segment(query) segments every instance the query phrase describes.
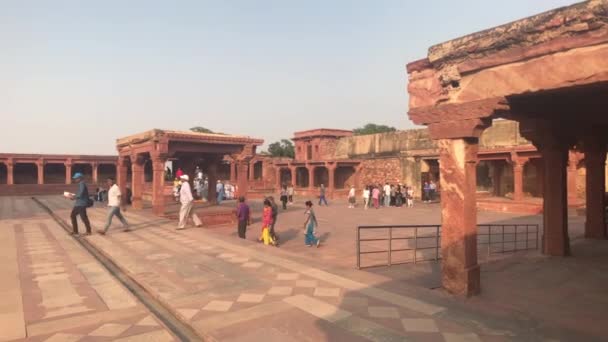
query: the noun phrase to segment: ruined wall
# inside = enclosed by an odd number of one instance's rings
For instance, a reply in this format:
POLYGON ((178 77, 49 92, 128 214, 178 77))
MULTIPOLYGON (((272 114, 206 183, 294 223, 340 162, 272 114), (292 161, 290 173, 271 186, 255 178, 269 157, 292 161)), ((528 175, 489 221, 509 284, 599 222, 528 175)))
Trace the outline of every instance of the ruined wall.
POLYGON ((519 130, 519 122, 508 120, 494 120, 491 127, 490 127, 483 132, 479 140, 480 148, 487 149, 502 148, 510 146, 527 145, 532 144, 520 135, 519 130))
POLYGON ((374 184, 383 184, 387 181, 391 183, 397 183, 402 181, 403 173, 402 165, 400 159, 396 157, 390 157, 386 158, 380 158, 363 160, 361 164, 362 166, 360 179, 360 183, 362 186, 374 184))

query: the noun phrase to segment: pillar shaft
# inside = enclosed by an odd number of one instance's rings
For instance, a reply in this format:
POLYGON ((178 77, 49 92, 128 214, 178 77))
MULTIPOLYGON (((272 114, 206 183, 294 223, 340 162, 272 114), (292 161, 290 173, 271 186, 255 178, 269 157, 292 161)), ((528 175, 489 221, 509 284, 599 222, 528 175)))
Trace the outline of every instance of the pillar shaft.
POLYGON ((236 163, 235 161, 231 161, 230 164, 230 181, 232 184, 236 183, 237 178, 236 171, 236 163))
POLYGON ((502 195, 501 186, 501 182, 503 167, 502 162, 494 161, 493 166, 493 175, 492 173, 493 188, 494 196, 498 197, 502 195))
POLYGON ((295 187, 296 187, 296 169, 297 168, 293 167, 288 168, 290 169, 291 180, 290 181, 294 188, 295 187))
POLYGON ((309 173, 309 182, 308 187, 311 189, 315 188, 314 187, 315 179, 314 174, 315 168, 311 166, 307 166, 307 169, 309 173))
MULTIPOLYGON (((248 163, 244 161, 240 161, 238 167, 239 172, 238 181, 238 188, 239 196, 243 196, 246 197, 247 195, 249 184, 248 186, 247 167, 248 163)), ((251 175, 251 172, 248 173, 251 175)), ((250 167, 252 169, 251 164, 250 167)))
POLYGON ((153 211, 155 215, 160 216, 164 215, 165 209, 165 198, 164 194, 165 182, 164 177, 165 169, 165 165, 166 159, 157 157, 152 160, 153 172, 153 178, 152 201, 153 211))
POLYGON ((586 191, 586 212, 585 237, 595 239, 606 239, 607 235, 605 222, 606 218, 605 209, 605 182, 606 142, 596 137, 589 137, 585 142, 586 191))
POLYGON ((44 163, 43 161, 39 161, 36 163, 37 169, 37 184, 41 185, 44 184, 44 163))
POLYGON ((143 162, 137 158, 132 158, 132 205, 134 208, 141 209, 143 208, 143 202, 142 195, 143 197, 144 180, 144 166, 143 162))
POLYGON ((516 201, 522 201, 524 197, 523 192, 523 181, 524 161, 518 160, 514 160, 513 163, 514 190, 513 195, 513 199, 516 201))
POLYGON ((459 295, 470 296, 480 292, 480 270, 477 260, 476 193, 476 159, 478 148, 478 141, 475 137, 465 139, 442 139, 438 141, 440 156, 440 180, 442 187, 441 195, 442 217, 441 243, 442 259, 442 279, 443 287, 450 292, 459 295))
POLYGON ((98 178, 98 166, 100 166, 96 163, 92 163, 91 165, 92 169, 92 180, 93 184, 98 184, 99 179, 98 178))
POLYGON ((63 165, 65 165, 65 176, 66 178, 65 183, 67 184, 71 184, 72 182, 71 177, 72 179, 72 164, 71 162, 67 162, 63 165))
POLYGON ((14 183, 14 165, 12 161, 10 161, 6 163, 7 169, 7 185, 13 185, 14 183))
POLYGON ((252 161, 251 163, 244 164, 246 169, 248 165, 248 176, 249 180, 253 181, 255 178, 255 172, 254 168, 255 162, 252 161))
POLYGON ((275 185, 277 190, 279 190, 281 189, 283 184, 282 185, 281 177, 282 169, 278 167, 276 169, 276 185, 275 185))
POLYGON ((118 163, 117 166, 117 184, 122 194, 122 197, 123 201, 126 201, 126 197, 127 191, 126 193, 127 178, 128 170, 127 165, 123 159, 121 158, 118 163))
POLYGON ((577 165, 579 160, 575 151, 568 151, 567 178, 567 198, 569 206, 574 206, 578 204, 577 189, 577 165))
POLYGON ((543 225, 544 229, 543 244, 543 253, 554 256, 565 256, 570 254, 568 233, 567 210, 567 173, 568 147, 558 143, 556 137, 552 137, 550 142, 543 143, 541 150, 544 170, 551 170, 544 174, 543 195, 543 225))
POLYGON ((333 194, 335 189, 335 173, 336 167, 334 166, 332 167, 327 167, 328 173, 328 180, 327 189, 330 195, 330 198, 333 198, 333 194))
POLYGON ((210 159, 209 164, 207 168, 208 176, 208 197, 207 199, 209 203, 217 203, 217 192, 216 188, 217 184, 217 170, 218 164, 215 159, 210 159))

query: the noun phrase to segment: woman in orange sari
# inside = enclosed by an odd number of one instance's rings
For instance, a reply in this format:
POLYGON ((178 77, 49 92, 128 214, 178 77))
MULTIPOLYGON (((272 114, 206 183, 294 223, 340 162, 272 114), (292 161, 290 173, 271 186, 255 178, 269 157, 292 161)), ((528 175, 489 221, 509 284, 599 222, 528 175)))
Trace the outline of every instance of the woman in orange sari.
POLYGON ((264 204, 262 220, 262 233, 259 241, 264 242, 265 245, 276 245, 274 240, 270 234, 269 230, 273 222, 272 209, 271 203, 268 199, 264 199, 264 204))

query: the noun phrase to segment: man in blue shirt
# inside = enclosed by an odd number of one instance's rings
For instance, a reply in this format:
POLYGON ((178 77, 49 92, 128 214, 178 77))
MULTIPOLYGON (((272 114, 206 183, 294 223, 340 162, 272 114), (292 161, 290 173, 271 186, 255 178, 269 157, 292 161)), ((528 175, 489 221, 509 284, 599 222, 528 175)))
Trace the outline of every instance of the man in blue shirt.
POLYGON ((73 235, 78 235, 78 226, 77 217, 79 214, 86 227, 86 235, 91 235, 91 228, 89 220, 87 214, 86 209, 89 205, 89 198, 88 189, 84 181, 82 173, 78 172, 74 174, 72 179, 78 183, 78 189, 77 193, 72 195, 71 199, 75 201, 73 209, 71 213, 71 218, 73 229, 73 235))

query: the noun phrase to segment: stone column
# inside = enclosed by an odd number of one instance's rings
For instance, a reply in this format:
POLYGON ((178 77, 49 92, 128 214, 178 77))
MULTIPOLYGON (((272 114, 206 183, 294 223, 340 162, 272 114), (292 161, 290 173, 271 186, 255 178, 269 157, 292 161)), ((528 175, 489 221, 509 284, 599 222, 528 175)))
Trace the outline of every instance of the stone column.
POLYGON ((297 184, 296 183, 296 176, 297 178, 296 172, 296 168, 292 166, 289 167, 291 178, 291 182, 294 188, 295 188, 297 184))
MULTIPOLYGON (((216 189, 217 183, 217 171, 218 163, 216 159, 209 159, 209 164, 207 169, 208 175, 208 186, 209 184, 208 193, 208 199, 207 197, 208 202, 213 204, 217 204, 217 193, 216 189)), ((232 162, 235 163, 235 161, 232 162)))
POLYGON ((164 196, 165 181, 164 177, 165 169, 166 158, 158 156, 154 156, 152 160, 153 172, 153 180, 152 199, 153 213, 158 216, 163 216, 165 211, 165 194, 164 196))
POLYGON ((606 142, 598 135, 588 136, 584 141, 586 176, 586 210, 585 237, 593 239, 607 239, 606 227, 605 200, 605 175, 606 153, 606 142))
POLYGON ((575 206, 578 204, 577 189, 577 167, 579 159, 575 151, 572 150, 568 152, 567 178, 567 197, 569 206, 575 206))
POLYGON ((248 176, 249 180, 253 181, 255 178, 255 172, 254 167, 255 163, 256 162, 252 161, 249 163, 244 164, 246 168, 248 165, 248 176))
POLYGON ((9 159, 6 164, 7 168, 7 185, 13 185, 14 183, 14 165, 13 160, 9 159))
POLYGON ((541 157, 540 159, 539 157, 536 164, 537 168, 537 181, 538 193, 541 194, 541 198, 544 191, 544 162, 541 157))
POLYGON ((275 168, 276 172, 276 189, 278 192, 282 188, 281 175, 282 169, 279 167, 277 167, 275 168))
POLYGON ((133 208, 139 209, 143 209, 143 199, 142 199, 144 184, 144 160, 136 155, 131 158, 132 176, 132 182, 131 186, 132 192, 132 204, 133 208))
POLYGON ((36 162, 37 170, 37 184, 41 185, 44 184, 44 161, 45 160, 41 159, 36 162))
MULTIPOLYGON (((247 168, 248 162, 243 160, 244 161, 239 161, 238 168, 239 172, 238 179, 238 188, 239 196, 243 196, 246 197, 248 192, 248 186, 249 188, 247 173, 248 175, 247 168)), ((251 172, 248 173, 251 174, 251 172)))
POLYGON ((232 160, 230 163, 230 182, 231 184, 235 184, 237 179, 236 172, 236 161, 232 160))
POLYGON ((327 189, 331 198, 333 198, 333 195, 335 191, 335 176, 336 164, 332 165, 326 166, 328 171, 328 180, 327 189))
POLYGON ((520 159, 514 159, 513 162, 513 170, 514 184, 513 201, 521 201, 524 199, 523 188, 523 173, 526 160, 520 159))
POLYGON ((92 180, 93 184, 98 184, 98 168, 99 164, 97 163, 91 163, 92 171, 92 180))
POLYGON ((494 161, 492 166, 493 166, 492 174, 493 188, 494 196, 500 197, 502 195, 501 188, 501 184, 502 172, 503 164, 498 161, 494 161))
POLYGON ((308 165, 306 166, 309 173, 309 186, 307 186, 311 189, 314 189, 314 182, 315 178, 314 175, 315 167, 313 166, 308 165))
POLYGON ((71 184, 72 182, 72 168, 73 164, 72 164, 71 160, 69 160, 65 162, 65 170, 66 184, 71 184))
POLYGON ((117 184, 122 194, 122 198, 125 202, 126 204, 126 192, 127 178, 128 172, 127 165, 123 157, 119 157, 117 165, 117 184))
POLYGON ((543 225, 544 229, 543 240, 543 253, 548 255, 557 256, 566 256, 570 254, 568 231, 568 222, 567 218, 568 214, 567 197, 567 174, 568 146, 560 142, 558 137, 552 136, 547 136, 543 141, 540 149, 545 170, 551 171, 544 174, 543 195, 543 225))
POLYGON ((440 169, 442 220, 441 239, 442 263, 442 286, 450 292, 458 295, 469 296, 480 293, 480 269, 477 261, 476 186, 476 161, 478 149, 478 138, 465 138, 463 139, 439 139, 438 144, 441 162, 440 169))

